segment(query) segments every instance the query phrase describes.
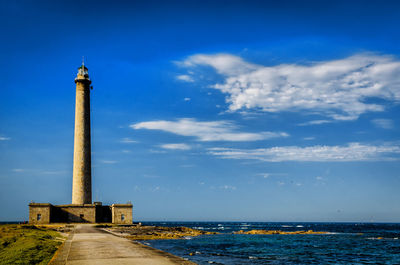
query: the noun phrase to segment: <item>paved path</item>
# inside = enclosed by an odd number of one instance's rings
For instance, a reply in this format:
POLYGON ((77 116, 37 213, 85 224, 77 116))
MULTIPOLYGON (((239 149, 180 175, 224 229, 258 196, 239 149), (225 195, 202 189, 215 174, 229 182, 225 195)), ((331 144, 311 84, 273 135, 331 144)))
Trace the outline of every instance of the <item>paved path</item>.
POLYGON ((71 233, 61 249, 59 250, 54 259, 50 264, 54 265, 65 264, 72 265, 93 264, 100 265, 107 264, 118 265, 122 264, 153 265, 162 265, 181 264, 188 265, 193 263, 165 252, 148 247, 121 237, 116 236, 88 224, 76 225, 75 230, 71 233))

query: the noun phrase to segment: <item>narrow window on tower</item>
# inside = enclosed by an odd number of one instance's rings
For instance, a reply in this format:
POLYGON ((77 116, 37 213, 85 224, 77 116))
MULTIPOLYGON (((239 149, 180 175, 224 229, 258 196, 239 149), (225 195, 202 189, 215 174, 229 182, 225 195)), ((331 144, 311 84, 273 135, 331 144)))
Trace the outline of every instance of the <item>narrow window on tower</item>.
POLYGON ((125 215, 123 214, 121 214, 121 221, 124 221, 125 219, 125 215))
POLYGON ((41 214, 37 214, 37 221, 40 221, 41 219, 41 214))

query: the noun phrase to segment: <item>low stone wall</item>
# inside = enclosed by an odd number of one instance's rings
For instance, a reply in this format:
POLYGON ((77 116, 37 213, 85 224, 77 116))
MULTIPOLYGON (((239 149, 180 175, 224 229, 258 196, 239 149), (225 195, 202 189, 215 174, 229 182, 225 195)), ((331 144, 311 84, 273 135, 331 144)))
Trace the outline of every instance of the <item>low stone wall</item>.
POLYGON ((49 203, 29 203, 29 223, 34 224, 63 223, 109 223, 111 222, 117 224, 132 224, 132 204, 114 204, 110 206, 105 205, 101 205, 101 203, 91 204, 85 204, 81 205, 77 204, 59 205, 53 205, 49 203))
POLYGON ((56 206, 54 206, 58 208, 62 211, 67 213, 67 222, 88 223, 95 223, 96 221, 96 209, 95 205, 89 204, 87 205, 74 205, 56 206))

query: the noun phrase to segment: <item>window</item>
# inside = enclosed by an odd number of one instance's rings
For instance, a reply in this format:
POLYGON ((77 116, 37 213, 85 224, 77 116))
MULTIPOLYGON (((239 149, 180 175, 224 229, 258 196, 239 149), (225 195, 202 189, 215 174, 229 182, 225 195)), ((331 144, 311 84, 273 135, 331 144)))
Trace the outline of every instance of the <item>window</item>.
POLYGON ((80 218, 83 219, 84 218, 84 214, 80 214, 80 218))
POLYGON ((41 219, 41 214, 37 214, 37 221, 40 221, 41 219))
POLYGON ((124 221, 125 219, 125 215, 123 214, 121 214, 121 221, 124 221))

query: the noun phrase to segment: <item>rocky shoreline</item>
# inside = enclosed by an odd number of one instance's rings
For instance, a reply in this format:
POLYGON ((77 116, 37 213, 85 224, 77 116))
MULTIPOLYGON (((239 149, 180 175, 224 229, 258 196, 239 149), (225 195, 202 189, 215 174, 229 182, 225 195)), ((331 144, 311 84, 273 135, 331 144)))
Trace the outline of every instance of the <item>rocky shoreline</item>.
POLYGON ((299 235, 297 234, 304 235, 325 234, 329 233, 327 232, 320 232, 311 230, 303 231, 291 231, 271 230, 253 230, 247 231, 239 230, 241 231, 234 232, 234 234, 238 234, 255 235, 274 235, 278 234, 287 235, 299 235))
MULTIPOLYGON (((106 225, 97 227, 114 234, 120 236, 133 240, 152 240, 175 239, 180 239, 188 237, 193 237, 205 235, 221 234, 217 232, 211 232, 184 227, 174 227, 152 226, 133 225, 125 226, 117 226, 106 225)), ((309 235, 326 234, 329 232, 323 232, 310 230, 304 231, 292 231, 270 230, 251 230, 247 231, 239 230, 240 231, 233 232, 233 234, 256 235, 309 235)))
POLYGON ((98 226, 99 228, 103 228, 104 230, 123 237, 133 240, 147 240, 170 239, 181 239, 187 237, 194 237, 204 235, 219 234, 216 232, 209 232, 190 228, 184 227, 173 227, 151 226, 134 225, 126 226, 109 226, 98 226))

